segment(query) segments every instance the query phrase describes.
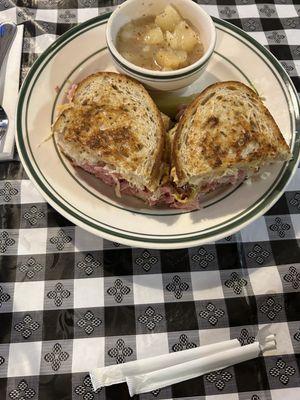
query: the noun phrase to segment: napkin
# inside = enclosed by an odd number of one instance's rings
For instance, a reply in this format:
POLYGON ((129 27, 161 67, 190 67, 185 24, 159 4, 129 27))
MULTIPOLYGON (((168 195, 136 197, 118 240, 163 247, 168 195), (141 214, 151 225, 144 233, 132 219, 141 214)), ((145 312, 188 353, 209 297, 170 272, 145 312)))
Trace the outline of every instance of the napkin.
POLYGON ((18 99, 19 83, 23 36, 23 25, 18 25, 15 37, 1 69, 0 80, 0 103, 8 115, 9 121, 8 129, 5 136, 0 140, 0 161, 13 159, 15 136, 15 120, 16 108, 18 99))
POLYGON ((148 358, 110 366, 102 368, 98 368, 89 372, 94 390, 96 390, 100 387, 126 382, 126 377, 132 375, 148 373, 159 369, 168 367, 186 362, 218 352, 234 348, 240 347, 240 342, 236 339, 194 348, 183 351, 166 354, 148 358))
POLYGON ((276 348, 275 336, 273 334, 266 336, 260 334, 255 342, 242 347, 237 339, 226 341, 182 351, 116 365, 96 369, 90 372, 91 381, 94 389, 126 381, 128 386, 130 396, 141 393, 145 393, 180 382, 200 376, 207 373, 258 357, 263 352, 276 348))

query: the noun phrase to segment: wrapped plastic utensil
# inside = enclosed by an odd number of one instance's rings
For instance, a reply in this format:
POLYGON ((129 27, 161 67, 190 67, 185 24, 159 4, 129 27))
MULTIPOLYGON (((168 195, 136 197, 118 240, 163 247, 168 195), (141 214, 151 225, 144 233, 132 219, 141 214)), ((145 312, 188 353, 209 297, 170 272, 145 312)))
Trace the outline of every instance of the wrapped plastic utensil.
POLYGON ((126 380, 129 390, 130 396, 141 393, 145 393, 180 382, 200 376, 213 371, 225 368, 229 366, 255 358, 265 351, 276 348, 275 335, 270 335, 263 340, 241 347, 241 346, 228 349, 224 351, 219 351, 209 355, 183 363, 156 370, 143 374, 127 376, 126 380))
POLYGON ((91 380, 94 390, 96 390, 100 387, 121 383, 126 381, 126 377, 134 375, 146 374, 158 370, 204 357, 219 352, 221 353, 226 350, 240 347, 240 343, 237 339, 233 339, 213 344, 198 347, 188 350, 161 355, 144 359, 133 361, 127 363, 109 366, 92 370, 90 373, 91 380))

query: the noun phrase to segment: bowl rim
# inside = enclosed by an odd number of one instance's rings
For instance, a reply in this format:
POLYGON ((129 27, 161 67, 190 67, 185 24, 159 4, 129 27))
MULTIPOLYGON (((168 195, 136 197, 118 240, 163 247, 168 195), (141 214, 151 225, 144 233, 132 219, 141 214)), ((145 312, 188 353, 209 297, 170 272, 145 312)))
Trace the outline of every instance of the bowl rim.
POLYGON ((113 12, 107 21, 106 36, 106 41, 108 49, 115 61, 122 67, 137 75, 150 77, 156 79, 169 78, 169 79, 181 77, 186 76, 200 68, 208 61, 212 54, 216 43, 216 29, 212 18, 200 5, 190 0, 185 0, 185 4, 192 7, 196 10, 197 9, 207 21, 210 27, 211 37, 208 48, 201 58, 192 64, 183 68, 171 71, 158 71, 140 67, 126 60, 118 51, 112 39, 111 30, 112 25, 115 19, 127 5, 140 0, 127 0, 117 7, 113 12))
POLYGON ((143 81, 156 82, 160 81, 161 82, 170 82, 179 81, 198 74, 203 68, 205 68, 212 54, 208 58, 203 64, 197 65, 194 69, 189 71, 189 73, 179 73, 174 76, 160 76, 147 74, 138 73, 134 70, 122 64, 120 60, 115 57, 112 52, 108 49, 113 60, 113 61, 117 66, 128 74, 136 79, 143 79, 143 81))

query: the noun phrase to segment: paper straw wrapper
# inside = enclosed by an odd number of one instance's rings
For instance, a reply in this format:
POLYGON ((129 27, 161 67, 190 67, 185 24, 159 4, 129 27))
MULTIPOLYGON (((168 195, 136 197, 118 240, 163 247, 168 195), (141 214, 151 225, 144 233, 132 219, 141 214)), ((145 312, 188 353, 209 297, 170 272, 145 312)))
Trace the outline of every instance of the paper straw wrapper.
POLYGON ((137 375, 147 374, 157 370, 165 369, 169 367, 175 366, 194 360, 198 360, 213 354, 220 352, 221 354, 225 351, 231 349, 239 348, 241 343, 236 339, 230 340, 182 351, 166 354, 126 363, 99 368, 90 371, 91 380, 94 390, 96 390, 101 387, 121 383, 126 381, 126 377, 137 375))
POLYGON ((261 342, 257 342, 241 347, 239 346, 209 354, 204 357, 199 358, 176 365, 174 365, 149 372, 143 374, 127 376, 126 379, 130 395, 131 396, 136 394, 149 392, 157 389, 200 376, 213 371, 217 370, 258 357, 261 352, 275 348, 276 344, 274 335, 270 335, 261 342))

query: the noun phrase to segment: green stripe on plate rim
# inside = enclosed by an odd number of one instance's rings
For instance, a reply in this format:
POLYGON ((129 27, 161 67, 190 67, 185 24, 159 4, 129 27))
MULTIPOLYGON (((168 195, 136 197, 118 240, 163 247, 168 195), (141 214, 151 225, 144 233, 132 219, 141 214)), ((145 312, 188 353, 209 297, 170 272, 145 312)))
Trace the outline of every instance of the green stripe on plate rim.
MULTIPOLYGON (((49 202, 55 204, 67 218, 71 218, 74 222, 79 221, 97 231, 101 231, 110 235, 130 240, 137 241, 157 243, 168 243, 191 242, 226 233, 235 229, 238 230, 241 224, 244 224, 253 217, 262 214, 267 206, 275 202, 281 193, 284 187, 291 177, 292 172, 296 167, 296 163, 299 157, 299 140, 298 135, 293 149, 294 159, 285 166, 285 170, 279 178, 276 188, 272 189, 254 204, 247 213, 233 218, 234 222, 228 221, 216 230, 216 226, 211 228, 209 233, 202 233, 195 235, 184 238, 183 235, 175 235, 182 237, 174 239, 157 239, 151 238, 151 236, 158 237, 158 235, 145 235, 133 233, 134 236, 120 233, 119 230, 115 231, 93 223, 77 214, 71 210, 58 200, 44 184, 33 167, 27 154, 22 134, 22 112, 27 91, 31 81, 39 67, 48 55, 52 52, 59 49, 61 44, 65 44, 84 32, 86 27, 93 28, 101 20, 103 24, 110 14, 96 17, 82 24, 71 29, 65 33, 44 52, 36 61, 29 72, 21 88, 17 110, 17 144, 24 164, 27 171, 49 202)), ((268 59, 284 81, 288 87, 293 105, 297 110, 297 127, 299 123, 299 101, 297 97, 297 93, 288 75, 270 52, 243 31, 228 22, 213 18, 215 22, 238 34, 247 40, 262 53, 268 59)), ((119 228, 110 227, 114 230, 119 228)))
MULTIPOLYGON (((148 213, 143 213, 139 211, 133 210, 129 210, 125 208, 115 205, 114 205, 107 201, 98 197, 98 199, 114 207, 138 214, 150 215, 157 216, 164 216, 179 215, 184 213, 185 212, 171 213, 166 214, 160 213, 162 214, 148 213)), ((74 177, 66 166, 59 152, 57 152, 59 157, 61 160, 63 165, 72 178, 76 180, 78 184, 82 187, 81 183, 74 177)), ((251 82, 243 72, 233 63, 225 57, 223 56, 227 61, 231 63, 234 67, 238 69, 240 73, 244 76, 248 83, 253 87, 253 85, 251 82)), ((238 189, 238 187, 237 187, 227 194, 222 198, 218 200, 220 201, 232 194, 234 191, 238 189)), ((182 234, 179 236, 185 236, 196 232, 190 232, 187 234, 182 234)), ((85 216, 92 220, 96 222, 100 222, 86 215, 85 216)), ((32 156, 35 162, 34 155, 33 155, 29 142, 29 147, 31 151, 32 156)), ((178 236, 176 235, 155 235, 158 236, 178 236)), ((284 166, 276 178, 277 179, 279 175, 280 175, 284 168, 284 166)), ((56 189, 52 188, 53 191, 59 196, 59 194, 54 190, 56 189)), ((56 144, 54 140, 54 144, 56 151, 57 149, 56 144)), ((71 73, 70 75, 76 70, 76 66, 71 73)), ((39 74, 34 82, 33 86, 38 78, 39 74)), ((288 104, 288 100, 284 92, 285 97, 288 104)), ((215 204, 219 201, 216 201, 210 205, 215 204)), ((37 164, 36 164, 41 174, 42 174, 37 164)), ((88 190, 88 192, 94 195, 95 196, 93 193, 88 190)), ((80 64, 84 63, 84 59, 80 64)), ((81 211, 77 209, 76 209, 79 213, 81 211)), ((243 42, 243 44, 247 45, 247 44, 243 42)), ((92 54, 96 54, 98 52, 96 52, 92 54)), ((275 74, 276 79, 278 79, 276 75, 275 74)), ((279 84, 281 84, 280 80, 279 82, 278 80, 279 84)), ((206 230, 204 230, 200 232, 204 232, 206 230)), ((217 29, 224 30, 220 28, 219 28, 217 29)), ((240 39, 235 37, 235 38, 240 40, 240 39)), ((62 87, 65 83, 64 81, 62 87)), ((57 94, 56 98, 56 100, 58 96, 57 94)), ((52 111, 52 116, 53 116, 53 112, 52 111)), ((49 186, 50 186, 48 182, 47 182, 49 186)), ((195 212, 197 211, 193 211, 191 212, 195 212)), ((221 56, 223 55, 218 54, 221 56)), ((254 90, 256 90, 255 87, 254 90)), ((86 187, 85 190, 87 190, 86 187)), ((200 231, 195 231, 198 232, 200 231)), ((53 121, 53 117, 52 118, 53 121)))
MULTIPOLYGON (((148 212, 136 211, 134 208, 130 209, 114 204, 100 196, 94 193, 85 186, 74 176, 64 160, 63 156, 59 150, 55 140, 52 135, 52 141, 57 154, 65 169, 72 178, 77 182, 79 186, 90 194, 94 197, 103 202, 113 207, 138 214, 144 215, 159 216, 168 216, 179 215, 198 211, 197 210, 189 211, 182 211, 165 213, 161 212, 161 213, 148 212)), ((51 124, 53 124, 56 105, 61 92, 63 91, 65 85, 75 71, 79 68, 88 60, 101 52, 108 47, 104 47, 93 53, 80 62, 67 76, 61 85, 59 90, 55 98, 52 109, 51 118, 51 124)), ((216 51, 214 52, 226 61, 239 71, 239 72, 245 79, 252 88, 257 92, 253 84, 243 71, 225 56, 216 51)), ((242 183, 233 188, 223 196, 202 208, 207 208, 218 203, 226 198, 236 191, 242 184, 242 183)), ((37 164, 35 158, 32 151, 31 152, 32 158, 34 159, 36 166, 37 164)), ((29 145, 30 149, 31 149, 30 143, 29 145)), ((34 87, 35 81, 33 85, 34 87)), ((41 172, 39 168, 40 174, 41 172)))
MULTIPOLYGON (((58 197, 62 197, 57 192, 49 183, 43 175, 38 165, 35 160, 30 144, 28 137, 27 118, 27 114, 29 101, 34 86, 39 77, 42 70, 40 70, 35 79, 29 94, 27 103, 26 112, 26 128, 28 144, 33 160, 35 161, 36 167, 44 178, 47 183, 52 189, 58 197)), ((185 212, 172 213, 164 214, 163 213, 159 214, 151 213, 153 214, 147 213, 143 213, 139 211, 133 210, 129 210, 119 206, 113 205, 109 202, 103 199, 98 199, 114 207, 138 214, 150 215, 155 216, 164 216, 179 215, 185 212)), ((148 237, 151 236, 162 237, 187 236, 193 233, 199 233, 199 231, 194 231, 187 234, 175 235, 147 235, 148 237)), ((253 88, 253 84, 251 82, 242 71, 229 60, 227 59, 232 65, 238 69, 240 73, 244 76, 247 81, 253 88)), ((61 159, 63 165, 72 178, 76 180, 66 166, 58 151, 59 158, 61 159)), ((230 195, 238 189, 238 187, 232 190, 232 191, 228 193, 220 200, 224 199, 230 195)), ((94 221, 99 224, 99 221, 85 214, 83 215, 90 220, 94 221)), ((70 208, 70 206, 82 215, 83 213, 69 203, 67 203, 70 208)), ((57 51, 63 47, 62 45, 59 49, 52 53, 51 57, 49 57, 48 62, 55 55, 57 51)), ((118 228, 119 231, 121 231, 134 234, 134 232, 125 230, 118 228)), ((92 27, 103 24, 105 22, 100 22, 92 27)), ((280 175, 284 168, 284 166, 276 178, 277 181, 279 175, 280 175)), ((112 226, 102 223, 110 228, 115 229, 112 226)), ((223 224, 219 224, 214 226, 214 228, 218 227, 223 224)), ((89 27, 83 31, 85 32, 90 29, 92 28, 89 27)), ((209 227, 209 229, 201 231, 202 233, 213 228, 210 228, 209 227)), ((54 140, 55 149, 57 150, 55 141, 54 140)), ((76 66, 71 73, 76 70, 76 66)), ((287 102, 288 104, 288 100, 284 92, 287 102)), ((84 59, 80 64, 84 63, 84 59)), ((68 43, 72 38, 68 41, 65 42, 68 43)), ((262 198, 266 195, 264 194, 261 198, 262 198)), ((48 64, 44 64, 44 67, 48 64)), ((78 184, 82 185, 77 181, 78 184)), ((56 96, 56 100, 57 98, 59 96, 56 96)), ((223 30, 220 27, 219 29, 223 30)), ((233 219, 238 217, 234 217, 233 219)), ((196 211, 191 212, 197 212, 196 211)), ((75 37, 78 35, 74 36, 75 37)), ((53 112, 52 115, 53 117, 53 112)))

